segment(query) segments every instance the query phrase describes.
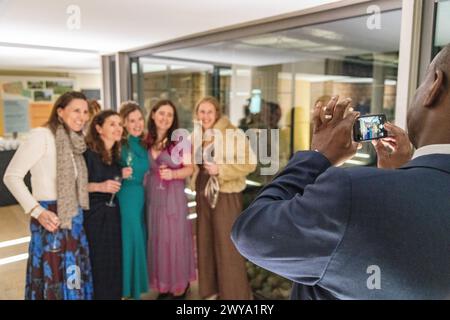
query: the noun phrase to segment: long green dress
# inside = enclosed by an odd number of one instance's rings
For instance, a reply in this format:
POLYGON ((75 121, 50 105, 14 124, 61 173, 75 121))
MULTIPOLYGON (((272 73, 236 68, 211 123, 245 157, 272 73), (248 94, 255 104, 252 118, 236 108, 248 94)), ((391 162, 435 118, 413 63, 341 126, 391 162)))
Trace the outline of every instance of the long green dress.
POLYGON ((145 195, 143 183, 144 178, 149 169, 149 162, 147 150, 141 145, 139 137, 135 137, 130 135, 128 139, 128 144, 122 145, 121 160, 121 165, 125 167, 131 166, 133 170, 132 177, 122 180, 122 185, 118 196, 121 214, 123 257, 123 297, 131 297, 135 299, 140 299, 140 294, 148 291, 147 257, 146 256, 146 229, 144 217, 145 195))

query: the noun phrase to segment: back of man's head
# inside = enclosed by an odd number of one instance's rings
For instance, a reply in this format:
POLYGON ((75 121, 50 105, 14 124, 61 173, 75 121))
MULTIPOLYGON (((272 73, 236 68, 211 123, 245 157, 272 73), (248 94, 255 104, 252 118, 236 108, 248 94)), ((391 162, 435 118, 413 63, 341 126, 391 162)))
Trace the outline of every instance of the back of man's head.
POLYGON ((446 144, 450 143, 450 44, 444 47, 437 55, 428 68, 427 73, 423 82, 417 90, 414 98, 408 111, 408 132, 411 141, 416 148, 432 144, 446 144))
POLYGON ((449 82, 450 76, 450 44, 449 44, 444 47, 443 48, 436 57, 434 63, 434 67, 435 69, 439 69, 443 71, 445 75, 444 80, 444 85, 445 85, 447 89, 449 89, 450 81, 449 82))

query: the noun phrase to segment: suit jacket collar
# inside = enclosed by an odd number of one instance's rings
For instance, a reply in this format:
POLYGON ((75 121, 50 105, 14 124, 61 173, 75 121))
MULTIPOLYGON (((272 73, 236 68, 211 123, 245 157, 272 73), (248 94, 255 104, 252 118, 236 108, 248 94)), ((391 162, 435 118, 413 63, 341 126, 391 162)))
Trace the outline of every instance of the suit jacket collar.
POLYGON ((420 156, 412 160, 405 165, 399 169, 405 169, 417 167, 420 167, 436 169, 450 174, 450 154, 431 154, 429 155, 420 156))

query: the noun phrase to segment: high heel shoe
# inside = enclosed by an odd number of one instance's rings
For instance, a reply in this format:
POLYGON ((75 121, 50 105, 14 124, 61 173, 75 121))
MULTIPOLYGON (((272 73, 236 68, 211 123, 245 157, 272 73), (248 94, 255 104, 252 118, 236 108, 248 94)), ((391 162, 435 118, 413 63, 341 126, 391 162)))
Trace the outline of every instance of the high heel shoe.
POLYGON ((172 299, 177 300, 181 300, 186 298, 186 296, 190 291, 190 283, 188 283, 187 286, 184 291, 181 295, 172 295, 172 299))

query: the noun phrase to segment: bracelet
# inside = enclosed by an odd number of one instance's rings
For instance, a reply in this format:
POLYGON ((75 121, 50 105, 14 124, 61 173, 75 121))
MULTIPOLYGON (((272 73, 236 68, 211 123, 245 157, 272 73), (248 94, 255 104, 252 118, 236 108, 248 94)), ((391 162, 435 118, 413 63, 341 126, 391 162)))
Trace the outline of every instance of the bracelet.
POLYGON ((32 208, 27 214, 31 215, 32 212, 39 207, 41 206, 38 204, 32 208))

